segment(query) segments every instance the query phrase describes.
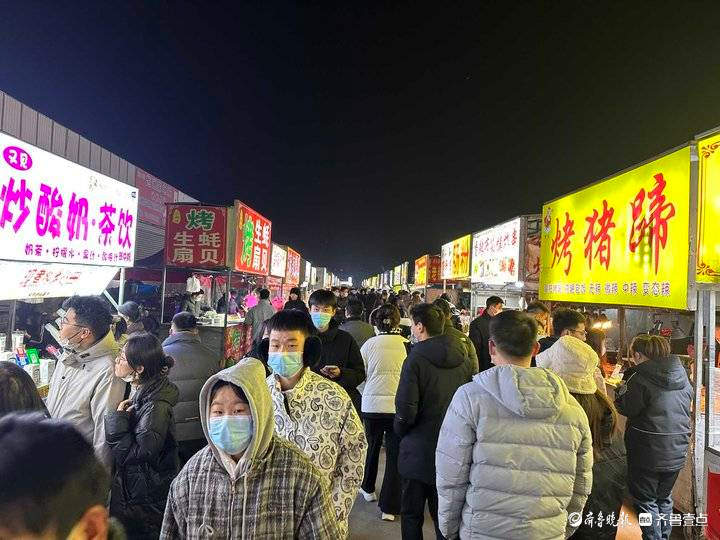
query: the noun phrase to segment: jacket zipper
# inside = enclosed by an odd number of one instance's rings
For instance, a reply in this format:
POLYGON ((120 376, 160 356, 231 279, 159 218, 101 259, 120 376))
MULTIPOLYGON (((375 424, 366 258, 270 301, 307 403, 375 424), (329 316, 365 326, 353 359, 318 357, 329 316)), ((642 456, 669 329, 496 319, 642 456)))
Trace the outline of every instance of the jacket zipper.
POLYGON ((229 528, 228 534, 228 538, 233 538, 232 534, 233 522, 234 505, 235 493, 236 479, 230 481, 231 485, 230 513, 228 526, 229 528))

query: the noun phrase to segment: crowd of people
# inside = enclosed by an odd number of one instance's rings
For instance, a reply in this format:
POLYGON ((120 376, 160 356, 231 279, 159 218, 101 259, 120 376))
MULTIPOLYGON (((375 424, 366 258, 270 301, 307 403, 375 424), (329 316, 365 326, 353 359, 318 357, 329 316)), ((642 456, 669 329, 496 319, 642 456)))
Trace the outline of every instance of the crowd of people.
MULTIPOLYGON (((27 373, 12 363, 0 363, 0 538, 268 538, 350 538, 349 516, 359 494, 362 504, 378 502, 378 518, 391 523, 399 518, 403 540, 421 539, 426 508, 433 519, 436 538, 614 538, 618 520, 597 526, 586 516, 620 516, 623 501, 629 492, 638 511, 653 515, 652 525, 643 527, 643 539, 669 539, 669 523, 658 518, 672 512, 671 490, 685 461, 690 437, 691 386, 686 371, 663 336, 639 335, 629 348, 633 360, 613 401, 608 397, 599 367, 605 348, 602 332, 596 335, 582 313, 564 307, 551 312, 542 302, 530 303, 525 311, 504 309, 502 297, 489 297, 484 312, 470 324, 469 336, 455 325, 456 309, 447 295, 427 304, 419 293, 340 289, 313 291, 306 305, 294 288, 282 310, 274 309, 264 288, 246 317, 255 344, 250 356, 221 371, 216 357, 198 338, 197 302, 174 316, 167 339, 162 343, 141 325, 137 303, 119 307, 126 329, 117 340, 109 306, 99 297, 72 297, 65 302, 59 337, 63 351, 44 403, 27 373), (385 471, 378 487, 378 473, 383 446, 385 450, 385 471), (618 413, 628 418, 624 438, 619 430, 618 413)), ((236 297, 230 294, 228 307, 237 310, 236 297)))

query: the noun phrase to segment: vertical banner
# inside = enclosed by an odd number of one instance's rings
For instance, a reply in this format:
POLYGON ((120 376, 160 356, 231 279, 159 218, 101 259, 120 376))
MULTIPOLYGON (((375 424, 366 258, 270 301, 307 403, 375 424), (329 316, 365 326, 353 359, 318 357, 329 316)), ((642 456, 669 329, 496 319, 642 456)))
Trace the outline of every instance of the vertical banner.
POLYGON ((236 201, 235 208, 237 218, 236 243, 236 248, 234 265, 235 271, 259 275, 269 276, 271 256, 271 232, 272 226, 271 221, 241 202, 236 201))

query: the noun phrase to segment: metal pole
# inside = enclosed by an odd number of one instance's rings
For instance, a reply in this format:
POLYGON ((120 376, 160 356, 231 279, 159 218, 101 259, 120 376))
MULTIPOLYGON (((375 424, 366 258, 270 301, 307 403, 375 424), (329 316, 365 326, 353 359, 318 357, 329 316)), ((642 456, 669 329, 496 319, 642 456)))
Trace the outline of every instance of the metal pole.
POLYGON ((125 275, 125 269, 124 267, 120 269, 120 280, 118 298, 118 304, 121 305, 124 303, 124 297, 125 275))
POLYGON ((693 360, 695 393, 695 406, 692 412, 693 417, 694 445, 694 457, 692 473, 695 495, 696 513, 704 512, 704 491, 705 487, 704 478, 704 448, 701 444, 703 430, 701 424, 702 413, 700 409, 702 398, 702 391, 704 368, 703 363, 704 321, 705 291, 698 289, 695 317, 695 356, 693 360))
POLYGON ((162 282, 161 291, 161 310, 160 323, 162 324, 164 321, 165 304, 166 282, 167 272, 167 268, 165 265, 163 268, 162 282))
POLYGON ((443 293, 447 292, 447 280, 444 279, 443 282, 443 293))
POLYGON ((627 343, 626 315, 624 307, 618 307, 618 318, 619 336, 618 353, 620 357, 616 361, 622 361, 625 357, 627 353, 626 347, 627 343))
POLYGON ((17 303, 16 299, 10 302, 8 325, 8 329, 6 337, 6 341, 1 350, 12 350, 12 334, 15 329, 16 311, 17 303))

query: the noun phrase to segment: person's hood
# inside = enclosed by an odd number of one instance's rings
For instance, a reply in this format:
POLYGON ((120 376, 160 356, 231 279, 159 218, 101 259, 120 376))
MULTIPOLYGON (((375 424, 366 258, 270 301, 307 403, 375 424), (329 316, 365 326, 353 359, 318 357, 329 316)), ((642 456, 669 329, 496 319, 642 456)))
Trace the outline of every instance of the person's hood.
POLYGON ((538 367, 549 369, 559 376, 566 384, 570 392, 578 394, 593 394, 598 390, 594 375, 599 364, 599 358, 596 352, 586 343, 579 339, 572 336, 563 336, 548 349, 536 355, 536 362, 538 367))
POLYGON ((519 416, 529 418, 547 418, 552 416, 572 399, 566 386, 560 378, 549 370, 540 368, 526 368, 508 365, 494 367, 474 376, 473 383, 479 385, 486 391, 500 404, 519 416))
POLYGON ((134 398, 134 402, 138 403, 140 406, 149 401, 164 401, 173 407, 178 403, 179 397, 179 389, 175 384, 169 381, 166 375, 157 376, 154 380, 140 386, 134 398))
POLYGON ((69 351, 62 361, 68 364, 80 364, 89 362, 101 358, 110 357, 113 361, 117 356, 119 352, 119 347, 112 332, 110 330, 103 338, 86 350, 78 352, 69 351))
POLYGON ((249 357, 242 360, 237 364, 210 377, 204 385, 199 395, 199 409, 202 428, 209 445, 216 460, 221 467, 225 468, 220 451, 209 438, 208 425, 211 392, 217 381, 225 381, 230 382, 240 387, 248 398, 252 416, 254 433, 251 442, 240 461, 240 474, 243 474, 252 467, 253 463, 264 458, 270 446, 275 428, 273 413, 273 407, 269 390, 267 386, 264 366, 259 360, 249 357))
POLYGON ((422 357, 435 366, 442 369, 453 369, 463 364, 466 359, 467 352, 463 344, 458 340, 443 334, 429 338, 415 345, 412 351, 415 355, 422 357))
POLYGON ((668 390, 676 390, 684 388, 688 383, 688 378, 687 373, 680 360, 677 355, 671 355, 667 357, 655 360, 648 360, 638 365, 635 369, 637 373, 642 375, 651 381, 655 385, 668 390))
POLYGON ((174 344, 180 342, 201 343, 201 341, 198 334, 182 331, 184 332, 177 332, 167 337, 162 344, 163 347, 174 344))

